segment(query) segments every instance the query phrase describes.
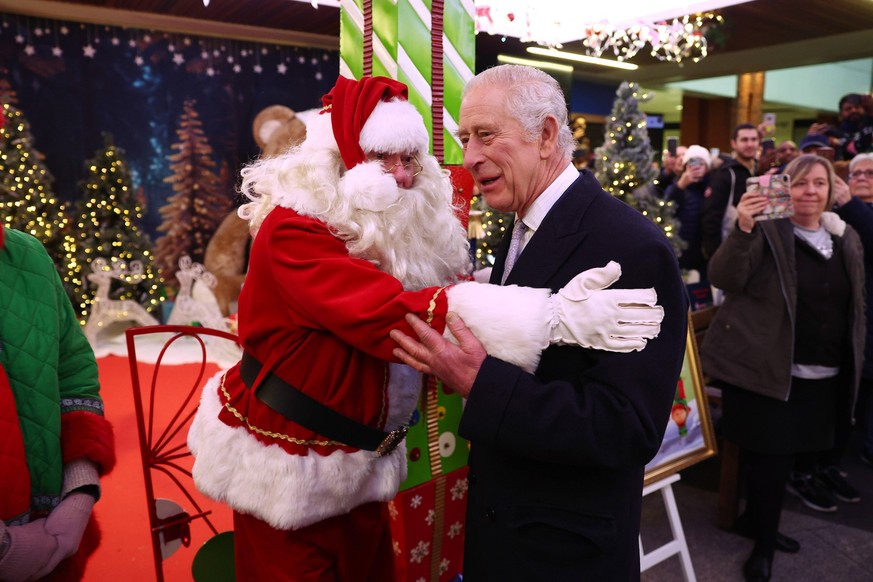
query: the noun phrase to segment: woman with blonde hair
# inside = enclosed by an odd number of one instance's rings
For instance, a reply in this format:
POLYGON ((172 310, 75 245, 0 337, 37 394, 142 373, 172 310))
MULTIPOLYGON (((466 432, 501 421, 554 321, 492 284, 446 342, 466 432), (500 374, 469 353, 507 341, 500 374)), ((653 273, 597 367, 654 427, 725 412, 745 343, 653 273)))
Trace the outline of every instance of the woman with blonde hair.
MULTIPOLYGON (((789 175, 793 215, 787 218, 763 219, 768 200, 756 190, 745 192, 738 205, 738 220, 735 228, 713 256, 708 270, 711 283, 726 292, 726 297, 706 335, 701 352, 703 369, 723 387, 722 435, 742 447, 747 479, 746 513, 740 518, 741 531, 756 541, 743 570, 746 581, 767 581, 771 576, 774 551, 798 552, 800 543, 777 532, 785 489, 797 455, 830 450, 840 415, 850 415, 860 379, 865 337, 863 248, 857 233, 829 209, 833 203, 835 175, 828 160, 814 155, 803 155, 790 162, 784 172, 789 175)), ((813 475, 803 485, 817 491, 823 484, 813 475)))

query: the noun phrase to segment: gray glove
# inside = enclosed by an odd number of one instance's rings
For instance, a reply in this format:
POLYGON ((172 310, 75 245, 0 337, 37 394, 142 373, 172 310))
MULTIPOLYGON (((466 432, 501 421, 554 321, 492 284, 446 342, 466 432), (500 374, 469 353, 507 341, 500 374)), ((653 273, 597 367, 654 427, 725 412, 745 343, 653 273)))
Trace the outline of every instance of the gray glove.
POLYGON ((90 517, 95 500, 93 496, 86 493, 78 493, 74 492, 64 498, 45 520, 45 531, 56 539, 56 549, 46 563, 36 573, 36 577, 46 576, 54 570, 60 562, 76 553, 90 517))
POLYGON ((657 337, 664 314, 663 307, 657 305, 657 296, 654 288, 638 289, 606 289, 618 280, 621 274, 621 267, 616 261, 610 261, 605 267, 590 269, 579 274, 564 287, 550 297, 553 311, 550 343, 562 345, 579 345, 583 347, 616 352, 627 352, 642 350, 649 339, 657 337))
POLYGON ((6 526, 0 519, 0 536, 9 535, 9 544, 5 552, 0 559, 0 580, 11 582, 16 582, 30 580, 40 577, 37 573, 44 569, 45 565, 50 562, 58 547, 58 542, 56 538, 46 531, 46 518, 42 518, 21 526, 6 526))

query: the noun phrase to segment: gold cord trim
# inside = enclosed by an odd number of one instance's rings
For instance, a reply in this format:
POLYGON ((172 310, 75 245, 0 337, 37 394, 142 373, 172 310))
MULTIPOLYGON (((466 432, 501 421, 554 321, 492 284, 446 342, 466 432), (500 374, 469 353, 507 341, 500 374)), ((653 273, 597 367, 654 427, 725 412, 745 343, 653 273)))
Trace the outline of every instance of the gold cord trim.
POLYGON ((426 323, 430 326, 434 318, 434 312, 436 308, 436 303, 439 296, 447 287, 441 287, 435 292, 430 301, 428 307, 427 318, 426 323))
POLYGON ((221 378, 220 389, 227 401, 222 405, 241 422, 245 424, 252 432, 265 436, 276 439, 284 440, 297 445, 318 446, 347 446, 338 442, 330 440, 308 440, 298 439, 282 433, 276 433, 259 428, 253 425, 249 422, 247 417, 242 414, 230 404, 230 396, 224 385, 226 374, 221 378))

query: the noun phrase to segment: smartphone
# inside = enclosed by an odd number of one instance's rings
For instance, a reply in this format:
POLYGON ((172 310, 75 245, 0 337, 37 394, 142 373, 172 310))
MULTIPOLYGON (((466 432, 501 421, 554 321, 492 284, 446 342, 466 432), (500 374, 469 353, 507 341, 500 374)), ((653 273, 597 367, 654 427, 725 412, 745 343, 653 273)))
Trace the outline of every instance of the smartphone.
POLYGON ((818 147, 815 153, 833 163, 835 157, 835 153, 834 148, 827 146, 823 147, 818 147))
POLYGON ((765 153, 771 151, 775 149, 775 140, 771 138, 762 141, 762 152, 765 153))
POLYGON ((764 125, 771 126, 775 126, 776 122, 776 113, 764 113, 763 117, 763 121, 764 125))
POLYGON ((677 152, 678 142, 678 137, 667 137, 667 150, 670 154, 670 155, 675 157, 677 152))
POLYGON ((717 159, 720 155, 720 149, 718 148, 712 147, 714 148, 710 148, 710 156, 713 161, 717 159))
POLYGON ((790 176, 785 173, 747 178, 747 192, 756 192, 767 197, 768 202, 763 211, 753 218, 759 221, 791 217, 795 213, 790 193, 790 176))

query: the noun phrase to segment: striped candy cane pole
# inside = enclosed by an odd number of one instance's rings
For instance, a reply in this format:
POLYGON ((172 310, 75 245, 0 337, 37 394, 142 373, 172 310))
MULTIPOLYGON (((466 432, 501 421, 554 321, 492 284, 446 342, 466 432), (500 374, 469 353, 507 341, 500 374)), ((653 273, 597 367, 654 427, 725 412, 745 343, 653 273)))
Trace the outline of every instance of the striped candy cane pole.
POLYGON ((445 164, 461 164, 463 160, 463 153, 460 143, 456 137, 462 90, 467 81, 473 77, 475 68, 475 27, 474 23, 475 7, 472 0, 445 0, 443 18, 442 53, 442 73, 443 83, 442 92, 443 106, 442 110, 443 128, 443 160, 445 164))
POLYGON ((472 0, 341 0, 340 73, 351 78, 359 78, 363 75, 382 75, 400 80, 409 87, 409 101, 419 110, 432 137, 432 151, 445 164, 459 164, 462 160, 461 148, 454 135, 459 114, 461 90, 468 79, 472 77, 475 61, 474 8, 472 0))

